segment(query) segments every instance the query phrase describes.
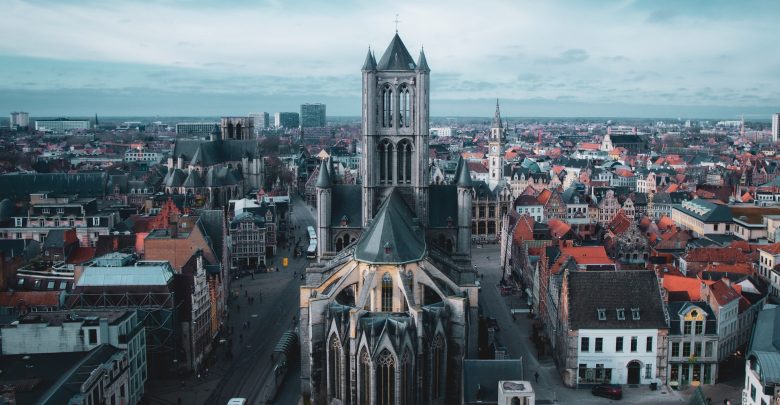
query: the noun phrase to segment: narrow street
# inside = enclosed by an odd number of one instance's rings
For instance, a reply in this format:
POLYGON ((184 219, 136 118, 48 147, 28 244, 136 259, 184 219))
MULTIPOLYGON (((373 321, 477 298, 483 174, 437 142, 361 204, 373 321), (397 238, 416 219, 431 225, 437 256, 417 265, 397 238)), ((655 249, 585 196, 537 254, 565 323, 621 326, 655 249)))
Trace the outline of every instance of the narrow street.
MULTIPOLYGON (((147 391, 152 404, 177 404, 180 399, 182 404, 225 404, 231 397, 247 398, 249 404, 265 404, 269 396, 270 386, 266 384, 272 371, 271 356, 274 348, 284 332, 297 326, 297 322, 293 322, 293 316, 297 319, 299 312, 298 302, 300 281, 299 277, 308 264, 305 254, 307 240, 306 227, 315 225, 312 210, 296 197, 293 201, 293 213, 290 223, 298 227, 293 236, 303 239, 301 243, 304 248, 304 255, 300 257, 293 257, 293 242, 285 249, 279 248, 269 267, 278 267, 278 272, 261 273, 231 281, 231 291, 238 294, 238 298, 230 301, 228 325, 233 329, 232 335, 219 345, 215 354, 216 363, 199 377, 195 375, 180 380, 174 379, 151 382, 147 391), (282 266, 283 257, 290 258, 287 269, 282 266), (249 306, 247 297, 254 297, 254 303, 249 306), (228 352, 232 350, 232 359, 228 352)), ((276 397, 276 403, 294 403, 300 395, 298 359, 295 359, 276 397)))
POLYGON ((483 315, 495 318, 500 328, 495 335, 499 345, 506 347, 510 357, 523 359, 524 378, 533 384, 538 404, 560 403, 565 404, 600 404, 613 402, 617 403, 676 404, 687 403, 679 393, 662 388, 657 391, 650 391, 646 385, 635 388, 623 387, 623 400, 617 401, 592 396, 589 389, 572 389, 564 386, 551 356, 537 357, 535 349, 531 340, 532 322, 525 314, 517 314, 514 321, 510 312, 510 301, 513 308, 527 309, 525 297, 515 296, 506 297, 501 295, 498 286, 503 273, 499 267, 499 249, 497 245, 483 245, 483 247, 472 246, 472 262, 483 277, 481 285, 480 304, 483 315), (533 380, 536 372, 540 373, 538 383, 533 380))

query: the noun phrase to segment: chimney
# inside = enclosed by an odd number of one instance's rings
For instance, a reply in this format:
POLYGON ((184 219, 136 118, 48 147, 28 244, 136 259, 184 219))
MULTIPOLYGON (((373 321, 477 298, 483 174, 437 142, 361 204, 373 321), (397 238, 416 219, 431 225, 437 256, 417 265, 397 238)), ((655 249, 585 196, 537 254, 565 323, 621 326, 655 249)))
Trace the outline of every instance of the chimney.
POLYGON ((178 223, 174 221, 170 221, 172 222, 169 222, 169 232, 171 239, 177 239, 178 235, 178 223))

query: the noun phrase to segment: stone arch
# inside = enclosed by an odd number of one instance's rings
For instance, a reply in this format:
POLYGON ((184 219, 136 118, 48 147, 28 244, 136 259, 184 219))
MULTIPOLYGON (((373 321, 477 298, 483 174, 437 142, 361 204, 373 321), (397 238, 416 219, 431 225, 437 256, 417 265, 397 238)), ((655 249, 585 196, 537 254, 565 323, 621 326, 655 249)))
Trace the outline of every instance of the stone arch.
POLYGON ((408 139, 404 138, 396 144, 397 157, 395 162, 397 174, 396 175, 396 182, 400 184, 411 184, 413 174, 412 171, 413 147, 412 142, 408 139))
POLYGON ((391 140, 384 138, 379 143, 377 150, 379 165, 379 184, 392 184, 393 180, 393 162, 395 146, 391 140))

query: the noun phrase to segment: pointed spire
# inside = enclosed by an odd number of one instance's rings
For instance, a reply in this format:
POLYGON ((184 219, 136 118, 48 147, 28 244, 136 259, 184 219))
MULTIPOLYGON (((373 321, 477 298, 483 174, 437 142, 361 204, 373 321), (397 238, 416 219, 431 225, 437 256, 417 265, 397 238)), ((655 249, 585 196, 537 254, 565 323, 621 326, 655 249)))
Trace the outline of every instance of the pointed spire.
POLYGON ((212 130, 210 134, 211 139, 209 140, 213 141, 220 140, 221 138, 221 131, 219 125, 215 123, 212 130))
POLYGON ((413 59, 397 33, 396 33, 377 65, 377 70, 387 70, 400 71, 413 70, 417 67, 413 59))
POLYGON ((321 162, 317 181, 315 185, 316 188, 331 188, 330 172, 325 158, 321 162))
POLYGON ((421 48, 421 49, 417 64, 417 70, 420 71, 426 72, 430 72, 430 69, 427 63, 427 61, 424 52, 424 48, 421 48))
POLYGON ((503 128, 503 126, 500 114, 500 110, 499 101, 497 97, 496 102, 496 108, 493 123, 493 128, 503 128))
POLYGON ((472 187, 472 183, 468 166, 467 162, 460 156, 458 164, 458 170, 456 180, 456 185, 459 187, 463 187, 465 188, 472 187))
POLYGON ((362 70, 363 71, 371 71, 376 70, 376 62, 371 50, 370 45, 368 51, 362 70))

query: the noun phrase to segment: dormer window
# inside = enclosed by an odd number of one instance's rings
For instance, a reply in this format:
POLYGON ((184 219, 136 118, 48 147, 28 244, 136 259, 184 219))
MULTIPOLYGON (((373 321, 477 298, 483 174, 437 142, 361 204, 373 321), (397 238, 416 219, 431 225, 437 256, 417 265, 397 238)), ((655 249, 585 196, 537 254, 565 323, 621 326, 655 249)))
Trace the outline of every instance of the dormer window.
POLYGON ((618 308, 617 310, 616 308, 617 315, 617 319, 620 320, 625 320, 625 309, 623 308, 618 308))
POLYGON ((347 216, 345 214, 341 219, 340 223, 342 227, 343 226, 347 226, 349 221, 347 216))
POLYGON ((635 320, 640 320, 640 316, 639 309, 637 308, 633 308, 631 309, 632 315, 632 319, 635 320))
POLYGON ((392 245, 388 242, 387 241, 384 245, 384 250, 385 254, 389 254, 392 253, 392 245))
POLYGON ((602 321, 606 320, 606 310, 602 308, 599 308, 598 310, 597 308, 598 320, 602 321))

